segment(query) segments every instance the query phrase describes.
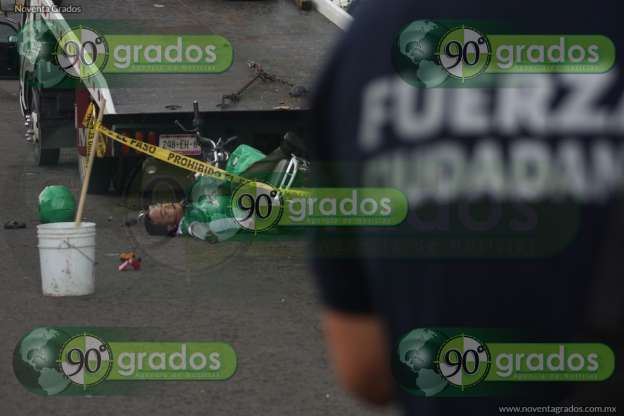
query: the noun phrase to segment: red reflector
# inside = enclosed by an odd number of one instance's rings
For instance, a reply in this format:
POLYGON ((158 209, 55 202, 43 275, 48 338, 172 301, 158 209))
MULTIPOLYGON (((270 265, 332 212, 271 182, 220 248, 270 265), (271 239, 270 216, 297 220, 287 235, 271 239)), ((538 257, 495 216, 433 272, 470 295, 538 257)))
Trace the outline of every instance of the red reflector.
MULTIPOLYGON (((129 147, 125 145, 121 145, 121 151, 122 155, 127 156, 129 152, 129 147)), ((127 135, 125 131, 124 133, 123 131, 119 133, 125 136, 127 135)))
POLYGON ((148 142, 153 145, 157 145, 157 136, 155 132, 154 131, 150 131, 148 134, 148 142))
MULTIPOLYGON (((141 131, 137 131, 135 134, 135 138, 138 142, 139 141, 143 142, 145 138, 143 133, 141 131)), ((136 154, 140 154, 139 152, 135 150, 134 153, 136 154)))

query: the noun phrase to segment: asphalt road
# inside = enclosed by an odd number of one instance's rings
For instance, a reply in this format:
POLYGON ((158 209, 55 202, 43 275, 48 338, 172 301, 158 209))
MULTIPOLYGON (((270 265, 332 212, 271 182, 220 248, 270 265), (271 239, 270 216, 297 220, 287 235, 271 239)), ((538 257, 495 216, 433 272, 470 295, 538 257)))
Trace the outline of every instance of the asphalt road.
POLYGON ((186 415, 367 415, 370 411, 356 404, 337 388, 327 361, 318 322, 319 307, 305 259, 305 244, 301 241, 213 245, 187 238, 149 239, 141 228, 122 226, 128 212, 119 196, 89 196, 84 217, 97 223, 96 295, 79 298, 52 298, 42 296, 36 235, 38 194, 45 185, 56 184, 69 186, 77 195, 80 186, 74 153, 69 150, 63 152, 60 166, 47 168, 36 168, 31 160, 31 147, 23 138, 23 123, 17 103, 18 82, 0 82, 0 190, 0 221, 19 220, 27 223, 25 230, 0 230, 0 316, 2 332, 0 339, 0 399, 3 415, 109 415, 113 414, 186 415), (147 395, 96 397, 44 397, 33 395, 19 384, 12 371, 12 354, 18 339, 34 327, 55 325, 153 328, 162 339, 221 341, 230 342, 238 353, 238 369, 233 378, 224 382, 157 382, 152 384, 147 395), (117 271, 118 253, 134 248, 144 257, 142 271, 121 273, 117 271))

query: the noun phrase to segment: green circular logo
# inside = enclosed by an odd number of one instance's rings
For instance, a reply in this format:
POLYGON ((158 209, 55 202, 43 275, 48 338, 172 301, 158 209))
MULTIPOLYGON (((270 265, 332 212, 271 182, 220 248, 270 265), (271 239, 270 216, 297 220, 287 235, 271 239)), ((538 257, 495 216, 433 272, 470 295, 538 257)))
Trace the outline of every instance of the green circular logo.
POLYGON ((105 67, 108 61, 109 55, 109 47, 105 37, 94 30, 83 26, 78 26, 64 33, 60 40, 58 41, 55 55, 58 66, 69 75, 74 78, 84 79, 89 78, 99 73, 101 69, 105 67))
POLYGON ((450 30, 442 37, 437 47, 437 53, 440 64, 451 77, 462 79, 462 80, 475 77, 479 75, 487 69, 491 59, 491 47, 487 37, 476 30, 472 28, 462 26, 450 30))
POLYGON ((248 182, 238 187, 232 196, 231 205, 232 215, 235 220, 242 228, 256 233, 268 230, 278 224, 282 216, 284 208, 283 195, 269 184, 253 181, 255 182, 248 182))
POLYGON ((99 383, 105 380, 109 374, 113 365, 113 359, 112 352, 109 345, 96 336, 84 333, 73 337, 66 342, 62 349, 58 360, 61 370, 65 376, 75 384, 81 385, 85 388, 99 383))
POLYGON ((444 391, 449 383, 439 372, 435 363, 436 354, 448 338, 445 334, 436 330, 424 328, 419 328, 411 331, 400 340, 392 357, 392 372, 399 385, 405 390, 412 394, 417 396, 432 397, 444 391))
POLYGON ((447 340, 438 351, 435 362, 438 373, 446 379, 450 384, 463 389, 473 386, 481 382, 487 375, 489 371, 491 363, 491 356, 486 344, 483 343, 471 336, 465 335, 458 335, 447 340))
POLYGON ((42 327, 33 329, 20 340, 14 352, 13 359, 13 366, 14 372, 19 382, 31 392, 36 394, 49 396, 59 394, 66 390, 71 383, 60 369, 57 360, 65 342, 69 338, 69 334, 59 329, 42 327))
POLYGON ((404 27, 396 38, 392 52, 392 61, 396 71, 404 81, 417 88, 432 88, 440 86, 448 79, 449 75, 439 62, 436 48, 441 38, 449 29, 443 23, 430 20, 417 20, 404 27))

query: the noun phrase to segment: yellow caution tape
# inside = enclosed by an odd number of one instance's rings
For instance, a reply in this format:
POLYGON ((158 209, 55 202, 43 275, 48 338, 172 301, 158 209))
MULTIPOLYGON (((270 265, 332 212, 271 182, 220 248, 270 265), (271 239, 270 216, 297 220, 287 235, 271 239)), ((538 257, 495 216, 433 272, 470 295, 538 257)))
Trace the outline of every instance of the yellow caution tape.
POLYGON ((98 140, 97 145, 96 152, 96 156, 100 158, 101 158, 105 157, 106 153, 106 143, 102 140, 98 140))
MULTIPOLYGON (((261 184, 261 182, 256 181, 236 175, 230 173, 203 161, 168 150, 118 133, 107 128, 100 124, 96 124, 95 107, 92 102, 87 111, 83 120, 83 126, 89 130, 87 144, 87 149, 91 145, 89 138, 92 142, 95 131, 99 131, 101 135, 108 137, 137 151, 167 163, 192 172, 241 185, 247 183, 255 182, 261 184)), ((275 189, 283 194, 291 196, 307 196, 308 192, 289 189, 290 190, 275 189)))
POLYGON ((93 144, 95 134, 96 130, 92 128, 88 128, 87 130, 86 145, 86 151, 85 155, 88 157, 89 156, 91 151, 91 147, 93 144))

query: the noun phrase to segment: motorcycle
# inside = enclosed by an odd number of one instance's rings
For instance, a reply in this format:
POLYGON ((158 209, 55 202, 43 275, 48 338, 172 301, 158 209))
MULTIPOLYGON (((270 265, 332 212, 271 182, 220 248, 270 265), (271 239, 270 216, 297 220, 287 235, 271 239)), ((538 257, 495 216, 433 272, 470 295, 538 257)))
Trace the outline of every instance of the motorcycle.
MULTIPOLYGON (((201 123, 198 101, 193 102, 194 109, 193 126, 190 130, 176 119, 175 125, 184 132, 194 134, 201 149, 201 160, 233 175, 256 181, 264 182, 276 189, 275 198, 279 198, 281 193, 293 187, 305 186, 310 170, 306 149, 302 138, 294 132, 286 131, 279 146, 267 155, 249 145, 241 144, 230 151, 232 144, 239 140, 237 136, 213 139, 202 136, 200 129, 201 123)), ((230 205, 232 192, 236 191, 232 184, 213 177, 196 174, 190 188, 183 197, 184 216, 176 228, 178 234, 187 234, 204 240, 221 241, 229 238, 237 232, 240 227, 232 221, 230 205)), ((149 234, 171 234, 171 227, 160 227, 146 221, 146 228, 149 234)), ((154 186, 148 186, 144 192, 144 200, 153 200, 152 193, 154 186)), ((169 178, 161 178, 160 182, 172 182, 169 178)), ((179 201, 179 188, 175 200, 179 201)))
POLYGON ((258 158, 252 157, 253 162, 241 169, 237 164, 239 159, 232 165, 228 163, 231 155, 235 154, 239 157, 254 154, 262 154, 259 150, 247 145, 240 145, 231 154, 227 149, 228 145, 238 140, 238 136, 232 136, 224 140, 220 138, 215 140, 202 136, 200 130, 201 121, 198 102, 194 101, 193 105, 194 111, 193 128, 189 130, 176 119, 175 124, 184 132, 193 133, 202 150, 202 160, 218 168, 252 179, 257 175, 263 172, 272 172, 269 176, 265 178, 270 185, 281 190, 291 189, 299 175, 305 176, 309 171, 309 163, 303 139, 294 132, 290 131, 286 132, 278 148, 268 154, 258 158))

